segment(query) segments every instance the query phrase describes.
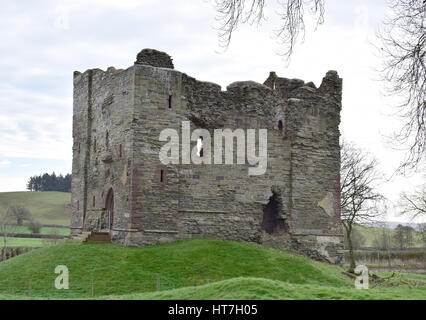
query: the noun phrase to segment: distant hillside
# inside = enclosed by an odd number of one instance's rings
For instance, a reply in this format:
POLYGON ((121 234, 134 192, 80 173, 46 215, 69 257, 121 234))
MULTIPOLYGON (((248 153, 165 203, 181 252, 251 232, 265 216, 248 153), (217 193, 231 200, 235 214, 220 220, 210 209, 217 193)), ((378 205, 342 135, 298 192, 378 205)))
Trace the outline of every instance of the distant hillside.
MULTIPOLYGON (((380 235, 382 230, 383 229, 379 227, 367 226, 355 225, 355 229, 359 231, 363 236, 365 239, 365 243, 361 246, 364 247, 374 247, 374 241, 375 237, 380 235)), ((420 248, 424 246, 424 245, 421 239, 421 236, 419 232, 414 232, 413 235, 413 247, 416 248, 420 248)), ((389 227, 389 231, 392 237, 395 234, 395 230, 389 227)))
POLYGON ((55 224, 69 226, 70 224, 70 208, 71 194, 62 192, 5 192, 0 194, 0 211, 6 207, 5 203, 23 205, 29 209, 35 219, 43 224, 55 224))
MULTIPOLYGON (((409 222, 404 222, 390 221, 386 221, 381 223, 383 226, 384 227, 390 229, 395 229, 398 225, 409 226, 417 230, 419 223, 409 222)), ((376 227, 375 226, 377 225, 373 224, 366 224, 366 226, 376 227)))

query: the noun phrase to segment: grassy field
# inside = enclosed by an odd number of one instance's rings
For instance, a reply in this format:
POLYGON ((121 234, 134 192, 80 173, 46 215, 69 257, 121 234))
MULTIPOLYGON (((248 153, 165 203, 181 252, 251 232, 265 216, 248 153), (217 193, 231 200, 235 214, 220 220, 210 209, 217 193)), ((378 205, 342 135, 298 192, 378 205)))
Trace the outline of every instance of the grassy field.
MULTIPOLYGON (((70 229, 68 228, 45 227, 44 228, 43 226, 40 230, 40 234, 51 234, 62 235, 66 236, 70 235, 70 229)), ((28 226, 23 225, 25 226, 13 226, 7 229, 11 232, 16 233, 30 234, 34 233, 28 228, 28 226)))
POLYGON ((22 205, 29 209, 35 220, 36 220, 43 224, 55 224, 69 226, 70 222, 70 210, 69 206, 71 198, 70 193, 56 192, 8 192, 4 193, 0 193, 0 210, 4 210, 8 203, 10 205, 17 204, 22 205))
MULTIPOLYGON (((8 237, 7 239, 7 243, 8 247, 41 247, 45 246, 46 242, 44 239, 38 238, 26 238, 12 237, 8 237)), ((0 244, 3 244, 3 237, 0 237, 0 244)))
MULTIPOLYGON (((374 243, 375 235, 379 235, 382 229, 383 228, 366 226, 356 225, 355 228, 356 229, 363 235, 365 239, 365 244, 364 242, 363 247, 374 247, 374 243)), ((422 242, 420 233, 414 231, 413 236, 413 246, 411 247, 419 248, 423 247, 424 243, 422 242)), ((395 230, 388 229, 392 237, 395 233, 395 230)))
MULTIPOLYGON (((69 236, 70 234, 70 228, 60 228, 46 227, 42 227, 40 230, 40 234, 54 234, 64 236, 69 236)), ((6 228, 10 231, 8 232, 17 233, 23 233, 32 234, 33 232, 26 226, 13 226, 9 228, 6 228)))
POLYGON ((114 244, 85 244, 68 242, 64 244, 34 250, 0 263, 0 298, 26 298, 30 280, 32 297, 70 299, 88 299, 92 298, 99 299, 426 299, 426 277, 416 275, 412 281, 416 281, 416 285, 412 288, 401 286, 389 288, 383 287, 363 291, 355 289, 352 281, 341 273, 341 268, 321 263, 284 251, 253 244, 225 241, 207 240, 183 240, 171 243, 141 248, 129 248, 114 244), (55 290, 53 283, 58 275, 54 272, 56 265, 66 265, 70 273, 70 290, 55 290))

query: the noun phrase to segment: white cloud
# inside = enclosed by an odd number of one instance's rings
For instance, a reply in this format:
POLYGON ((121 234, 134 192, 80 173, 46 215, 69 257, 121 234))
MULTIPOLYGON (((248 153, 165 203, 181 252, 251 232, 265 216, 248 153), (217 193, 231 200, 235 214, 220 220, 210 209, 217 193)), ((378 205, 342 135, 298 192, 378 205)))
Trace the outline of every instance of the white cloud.
MULTIPOLYGON (((271 71, 276 71, 279 76, 302 79, 319 85, 327 70, 335 69, 343 79, 343 104, 341 130, 347 139, 372 152, 379 158, 386 176, 390 176, 403 156, 403 152, 396 152, 384 144, 383 136, 397 127, 397 120, 388 117, 391 101, 382 97, 380 84, 374 69, 379 63, 370 43, 374 38, 375 30, 385 11, 385 3, 365 0, 350 2, 334 0, 327 1, 325 24, 314 30, 312 21, 308 19, 305 44, 297 46, 288 68, 278 53, 281 48, 272 36, 279 19, 275 14, 277 7, 268 3, 268 20, 258 28, 254 26, 241 26, 234 35, 229 50, 219 54, 215 16, 213 1, 174 0, 162 1, 146 0, 142 1, 134 0, 54 1, 50 0, 3 2, 0 14, 0 125, 0 157, 14 157, 71 160, 72 100, 72 75, 74 70, 84 71, 89 68, 106 68, 112 65, 124 69, 133 63, 136 55, 142 48, 150 47, 165 51, 173 56, 176 69, 202 80, 216 82, 224 88, 233 81, 250 80, 263 82, 271 71)), ((417 177, 401 177, 385 186, 383 191, 393 199, 417 177)), ((3 177, 0 182, 0 190, 5 182, 3 177)))
POLYGON ((9 166, 11 163, 9 160, 0 160, 0 168, 4 168, 9 166))

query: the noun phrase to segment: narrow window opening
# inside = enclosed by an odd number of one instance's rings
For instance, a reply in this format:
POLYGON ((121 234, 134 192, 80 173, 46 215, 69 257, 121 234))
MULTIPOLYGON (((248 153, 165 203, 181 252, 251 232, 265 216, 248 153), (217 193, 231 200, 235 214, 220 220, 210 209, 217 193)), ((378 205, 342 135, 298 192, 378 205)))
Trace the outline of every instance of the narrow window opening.
POLYGON ((119 147, 119 157, 122 158, 122 144, 120 144, 119 147))
POLYGON ((109 132, 106 132, 106 148, 109 149, 109 132))
POLYGON ((282 120, 279 120, 278 123, 278 127, 279 131, 282 131, 283 129, 283 124, 282 120))
POLYGON ((93 196, 92 202, 92 206, 95 207, 96 205, 96 196, 93 196))
POLYGON ((80 202, 78 199, 77 204, 77 211, 81 210, 80 209, 80 202))
POLYGON ((164 181, 164 171, 162 168, 160 171, 160 182, 163 183, 164 181))
POLYGON ((198 155, 199 157, 203 157, 203 138, 201 135, 197 141, 197 145, 198 155))
POLYGON ((172 108, 172 95, 169 95, 168 100, 168 108, 172 108))
POLYGON ((78 155, 80 155, 80 143, 78 143, 78 155))
POLYGON ((94 152, 97 152, 97 142, 95 138, 94 140, 94 148, 93 146, 94 150, 93 148, 94 152))

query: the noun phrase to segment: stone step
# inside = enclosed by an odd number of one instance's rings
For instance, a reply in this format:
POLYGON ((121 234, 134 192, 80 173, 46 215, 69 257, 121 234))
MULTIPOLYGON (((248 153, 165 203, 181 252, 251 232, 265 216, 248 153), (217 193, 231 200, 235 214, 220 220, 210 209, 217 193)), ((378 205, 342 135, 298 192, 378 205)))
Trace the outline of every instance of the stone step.
POLYGON ((112 240, 109 238, 104 238, 94 237, 90 237, 92 238, 88 238, 86 241, 86 242, 99 241, 104 241, 109 242, 112 240))
POLYGON ((107 232, 92 232, 91 235, 105 235, 109 236, 109 233, 107 232))
POLYGON ((110 243, 111 241, 111 237, 109 233, 107 232, 92 232, 87 238, 84 242, 99 243, 110 243))
POLYGON ((111 237, 109 233, 107 232, 99 231, 95 231, 93 232, 83 232, 72 236, 71 240, 69 241, 80 242, 88 242, 107 243, 111 243, 111 237))
POLYGON ((91 232, 83 232, 72 236, 71 239, 71 241, 76 242, 85 242, 88 237, 90 236, 91 232))

